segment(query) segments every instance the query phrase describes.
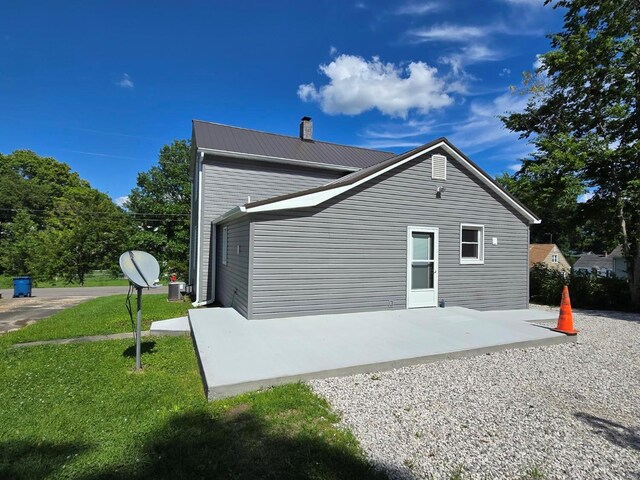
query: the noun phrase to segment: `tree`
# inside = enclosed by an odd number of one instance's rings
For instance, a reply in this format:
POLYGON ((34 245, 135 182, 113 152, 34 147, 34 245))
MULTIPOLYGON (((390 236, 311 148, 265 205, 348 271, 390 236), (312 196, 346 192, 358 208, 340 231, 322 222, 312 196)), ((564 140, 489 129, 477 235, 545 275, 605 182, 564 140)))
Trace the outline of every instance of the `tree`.
POLYGON ((172 144, 163 146, 159 153, 158 164, 146 172, 138 173, 137 185, 130 193, 126 207, 138 225, 138 231, 134 237, 135 247, 148 251, 158 259, 165 272, 174 272, 183 277, 187 275, 189 243, 189 223, 191 203, 191 186, 189 178, 190 144, 189 140, 175 140, 172 144))
POLYGON ((77 279, 82 283, 88 271, 94 269, 114 269, 119 255, 132 235, 132 228, 129 217, 104 194, 94 189, 67 165, 52 158, 42 157, 28 150, 18 150, 8 155, 0 155, 0 272, 16 275, 28 274, 41 279, 62 277, 69 281, 77 279))
POLYGON ((6 225, 4 232, 4 237, 0 251, 0 265, 5 273, 13 276, 30 274, 33 270, 39 247, 37 236, 37 224, 26 210, 20 209, 15 215, 11 222, 6 225))
POLYGON ((593 197, 587 204, 585 212, 607 211, 617 222, 617 237, 630 264, 630 291, 634 307, 640 307, 640 115, 637 108, 640 101, 640 4, 637 0, 556 0, 552 7, 565 9, 563 31, 550 36, 552 50, 541 56, 542 65, 533 76, 526 77, 524 89, 532 95, 524 112, 509 114, 502 118, 507 128, 520 133, 522 138, 534 138, 538 151, 533 160, 523 165, 523 175, 542 167, 548 171, 556 170, 559 175, 575 177, 582 186, 593 191, 593 197))
POLYGON ((132 229, 126 214, 112 202, 108 196, 94 189, 75 187, 67 190, 64 196, 58 199, 48 217, 45 228, 40 235, 41 245, 49 254, 41 267, 45 278, 61 277, 70 282, 76 280, 83 286, 86 274, 95 269, 109 269, 116 263, 120 253, 128 248, 132 233, 132 229))

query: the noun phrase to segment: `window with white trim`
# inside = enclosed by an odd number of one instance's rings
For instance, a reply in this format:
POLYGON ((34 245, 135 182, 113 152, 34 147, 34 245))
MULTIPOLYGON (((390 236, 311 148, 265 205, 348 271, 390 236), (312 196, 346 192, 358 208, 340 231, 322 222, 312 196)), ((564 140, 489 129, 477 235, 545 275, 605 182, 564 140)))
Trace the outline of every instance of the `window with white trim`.
POLYGON ((554 263, 558 263, 558 255, 556 254, 552 254, 551 257, 551 262, 554 263))
POLYGON ((461 224, 460 229, 460 264, 484 264, 484 225, 466 224, 461 224))
POLYGON ((224 226, 222 230, 222 240, 221 244, 222 256, 222 263, 223 265, 227 265, 228 257, 228 227, 224 226))

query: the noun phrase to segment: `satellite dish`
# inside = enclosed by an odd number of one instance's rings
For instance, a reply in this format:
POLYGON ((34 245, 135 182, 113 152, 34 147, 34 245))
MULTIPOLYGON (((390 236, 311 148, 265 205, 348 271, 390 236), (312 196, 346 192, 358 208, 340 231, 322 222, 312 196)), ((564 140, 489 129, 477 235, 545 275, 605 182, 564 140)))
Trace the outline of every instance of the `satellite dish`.
MULTIPOLYGON (((142 369, 141 360, 141 334, 142 312, 142 288, 153 288, 160 271, 158 262, 151 254, 142 251, 132 250, 124 253, 120 256, 119 261, 121 269, 132 285, 136 287, 137 293, 137 322, 135 334, 136 348, 136 370, 142 369)), ((131 285, 127 297, 126 305, 133 322, 130 298, 132 291, 131 285)))
POLYGON ((132 250, 124 253, 120 256, 119 263, 124 274, 136 287, 149 288, 153 287, 156 279, 158 278, 160 270, 158 262, 153 256, 148 253, 143 251, 132 250))

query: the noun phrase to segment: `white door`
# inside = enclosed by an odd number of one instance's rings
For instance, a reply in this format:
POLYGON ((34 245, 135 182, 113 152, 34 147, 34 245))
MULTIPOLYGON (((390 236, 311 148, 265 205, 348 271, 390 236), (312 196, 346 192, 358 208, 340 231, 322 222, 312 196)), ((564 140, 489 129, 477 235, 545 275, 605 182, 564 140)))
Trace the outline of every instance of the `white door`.
POLYGON ((430 307, 437 305, 438 266, 438 228, 408 227, 408 237, 407 286, 407 308, 430 307))

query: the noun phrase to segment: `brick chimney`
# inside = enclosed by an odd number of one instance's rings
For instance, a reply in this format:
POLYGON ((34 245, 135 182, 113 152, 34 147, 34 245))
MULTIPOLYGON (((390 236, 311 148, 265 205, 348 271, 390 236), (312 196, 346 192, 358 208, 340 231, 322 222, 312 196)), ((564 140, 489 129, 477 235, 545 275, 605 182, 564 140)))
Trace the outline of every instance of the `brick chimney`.
POLYGON ((301 118, 300 127, 300 139, 307 141, 312 141, 312 133, 313 127, 312 120, 309 116, 305 116, 301 118))

